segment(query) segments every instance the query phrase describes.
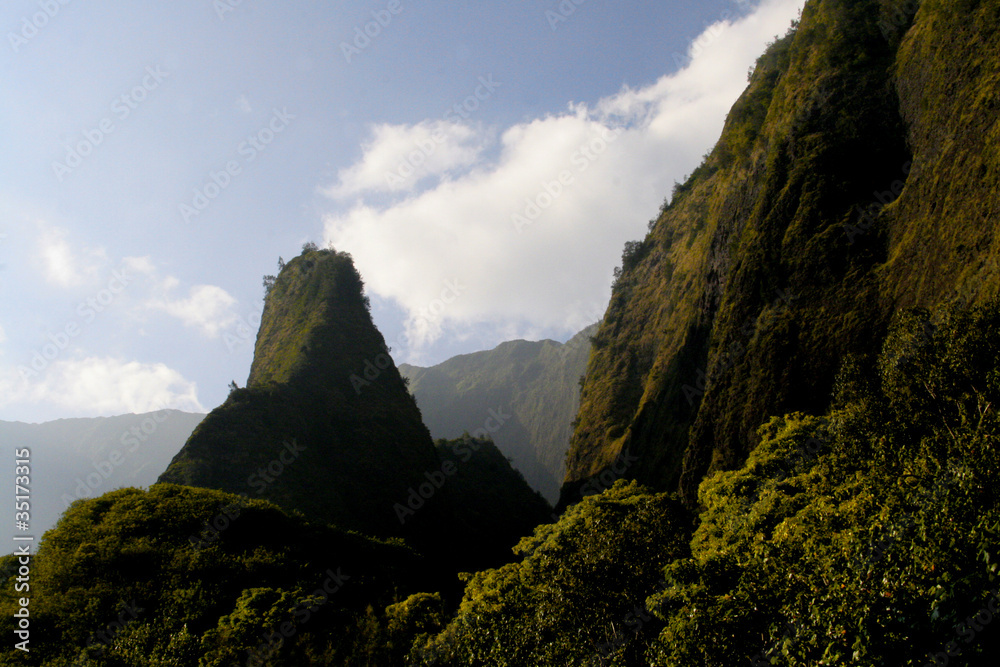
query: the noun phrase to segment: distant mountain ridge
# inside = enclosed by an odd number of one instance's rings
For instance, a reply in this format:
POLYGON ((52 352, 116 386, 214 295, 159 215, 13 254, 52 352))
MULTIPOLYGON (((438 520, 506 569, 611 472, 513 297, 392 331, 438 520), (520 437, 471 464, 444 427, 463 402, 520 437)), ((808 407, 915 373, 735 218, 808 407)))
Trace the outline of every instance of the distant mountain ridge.
POLYGON ((457 356, 427 369, 402 363, 398 371, 410 381, 410 387, 432 436, 436 438, 456 438, 466 432, 476 437, 490 437, 505 456, 509 457, 531 487, 555 503, 565 475, 565 456, 579 402, 579 380, 585 371, 590 352, 590 337, 596 330, 596 324, 585 329, 566 342, 517 340, 505 342, 491 350, 457 356))
POLYGON ((108 417, 63 419, 37 424, 0 421, 0 441, 13 457, 13 449, 25 447, 31 449, 33 489, 32 525, 38 538, 55 523, 67 506, 77 500, 101 495, 116 488, 133 486, 144 487, 153 484, 205 415, 188 413, 175 410, 164 410, 156 412, 108 417))

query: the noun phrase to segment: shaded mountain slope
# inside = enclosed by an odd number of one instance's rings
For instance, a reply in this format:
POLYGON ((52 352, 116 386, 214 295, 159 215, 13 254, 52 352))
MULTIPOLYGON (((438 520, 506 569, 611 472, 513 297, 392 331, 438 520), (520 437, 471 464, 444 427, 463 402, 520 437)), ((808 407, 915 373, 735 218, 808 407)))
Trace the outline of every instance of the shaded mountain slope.
POLYGON ((552 508, 541 495, 531 489, 519 471, 515 470, 495 444, 489 440, 467 436, 452 440, 439 440, 435 443, 443 475, 437 478, 447 484, 454 504, 455 525, 452 530, 461 548, 474 557, 479 568, 498 566, 511 560, 513 548, 523 536, 531 534, 537 525, 551 522, 552 508))
POLYGON ((455 438, 465 433, 490 437, 505 456, 509 457, 531 487, 554 503, 565 474, 565 456, 572 429, 571 425, 579 406, 579 380, 585 371, 590 349, 589 337, 597 330, 594 324, 562 344, 549 340, 536 342, 520 340, 505 342, 492 350, 457 356, 430 368, 422 368, 405 364, 399 366, 400 373, 410 380, 410 387, 432 436, 436 438, 455 438))
POLYGON ((955 298, 974 304, 996 290, 998 158, 997 91, 999 82, 997 2, 923 2, 914 16, 914 2, 817 0, 807 3, 799 27, 772 45, 758 61, 748 88, 730 111, 719 143, 673 197, 644 241, 628 244, 609 308, 596 336, 569 456, 562 504, 578 501, 580 488, 626 452, 637 459, 625 475, 660 488, 678 488, 691 503, 705 472, 738 466, 758 441, 755 429, 770 415, 798 411, 822 413, 829 403, 836 373, 848 359, 864 363, 881 347, 891 317, 901 306, 932 306, 955 298))

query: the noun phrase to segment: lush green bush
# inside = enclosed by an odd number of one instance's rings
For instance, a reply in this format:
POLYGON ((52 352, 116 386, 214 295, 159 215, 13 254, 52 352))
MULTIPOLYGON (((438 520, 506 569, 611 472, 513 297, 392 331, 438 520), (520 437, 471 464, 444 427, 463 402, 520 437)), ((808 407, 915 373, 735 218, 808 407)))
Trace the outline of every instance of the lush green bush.
MULTIPOLYGON (((83 657, 87 664, 111 667, 161 665, 196 666, 246 664, 252 651, 269 656, 261 665, 310 665, 310 656, 326 655, 330 664, 353 662, 357 649, 350 639, 372 604, 381 609, 413 592, 418 575, 428 585, 437 585, 417 555, 397 541, 382 542, 331 528, 315 527, 269 503, 207 490, 158 483, 148 491, 125 489, 74 503, 44 539, 31 567, 31 665, 68 665, 83 657)), ((4 578, 0 607, 2 632, 12 637, 16 574, 4 578)), ((25 664, 9 643, 0 657, 0 664, 25 664)))
POLYGON ((524 538, 516 549, 524 559, 497 569, 471 575, 457 616, 442 633, 415 649, 424 664, 483 665, 585 665, 597 660, 641 656, 646 638, 655 635, 652 617, 645 612, 645 599, 660 587, 661 567, 685 554, 689 517, 678 501, 664 494, 654 494, 636 484, 620 482, 603 494, 590 496, 568 510, 557 523, 539 526, 532 537, 524 538))
POLYGON ((648 654, 652 664, 734 665, 742 663, 788 665, 845 664, 924 665, 955 641, 966 664, 983 664, 998 649, 994 634, 974 632, 964 619, 984 608, 997 591, 997 534, 1000 530, 1000 448, 1000 424, 994 408, 1000 398, 996 356, 1000 346, 1000 310, 993 306, 970 312, 945 311, 932 318, 925 312, 909 312, 898 320, 875 366, 875 381, 841 378, 841 406, 823 419, 796 414, 772 420, 760 430, 761 443, 741 470, 716 474, 702 484, 699 499, 706 508, 692 543, 692 558, 667 567, 668 588, 653 600, 655 612, 667 624, 648 654))

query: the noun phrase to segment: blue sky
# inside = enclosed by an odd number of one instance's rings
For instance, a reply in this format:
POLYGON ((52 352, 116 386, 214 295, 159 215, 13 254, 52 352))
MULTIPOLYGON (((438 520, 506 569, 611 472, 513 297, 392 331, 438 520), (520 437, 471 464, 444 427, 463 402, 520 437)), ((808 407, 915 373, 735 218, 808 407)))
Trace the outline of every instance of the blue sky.
POLYGON ((261 0, 98 1, 10 0, 0 10, 0 156, 0 419, 27 421, 145 411, 165 407, 207 411, 225 399, 229 380, 246 381, 262 296, 261 278, 310 240, 352 253, 367 284, 375 318, 398 362, 429 364, 513 338, 565 338, 602 315, 624 241, 641 238, 672 184, 691 171, 716 139, 728 108, 745 86, 747 69, 774 35, 784 33, 803 0, 613 3, 603 0, 443 3, 396 0, 345 3, 261 0))

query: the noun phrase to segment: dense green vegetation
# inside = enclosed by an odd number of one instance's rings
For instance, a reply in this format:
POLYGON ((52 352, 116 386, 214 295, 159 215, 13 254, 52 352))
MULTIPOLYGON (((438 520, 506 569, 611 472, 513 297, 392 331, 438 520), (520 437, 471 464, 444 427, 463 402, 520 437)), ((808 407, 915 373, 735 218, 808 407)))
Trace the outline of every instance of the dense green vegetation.
MULTIPOLYGON (((428 563, 402 544, 314 526, 269 504, 218 492, 159 483, 146 493, 131 488, 75 504, 44 541, 34 565, 32 618, 37 636, 50 638, 33 646, 33 665, 67 665, 85 652, 94 665, 227 665, 263 650, 266 665, 336 664, 535 665, 858 665, 993 664, 1000 640, 991 624, 1000 594, 1000 417, 995 409, 1000 402, 1000 301, 981 307, 906 311, 895 319, 879 356, 853 358, 839 373, 833 408, 821 417, 798 413, 772 418, 758 429, 759 444, 741 468, 708 476, 700 486, 697 522, 679 499, 624 480, 570 507, 556 523, 539 526, 515 547, 520 560, 466 577, 464 597, 458 607, 446 580, 429 574, 428 563), (103 641, 98 634, 121 617, 125 622, 103 641), (334 594, 317 593, 328 579, 340 583, 334 594)), ((466 439, 438 443, 444 474, 458 497, 471 501, 482 480, 517 475, 489 442, 466 439)), ((466 510, 469 524, 492 525, 496 496, 466 510)), ((2 600, 4 624, 12 624, 12 574, 2 600)), ((2 664, 23 664, 8 652, 2 664)))
POLYGON ((758 430, 759 444, 741 469, 709 476, 700 487, 701 514, 689 545, 684 506, 661 494, 619 480, 612 489, 571 507, 556 525, 543 526, 518 546, 523 561, 473 576, 456 617, 436 637, 416 642, 414 655, 428 664, 471 665, 847 665, 926 665, 934 655, 952 653, 949 664, 994 665, 1000 639, 990 622, 1000 594, 1000 419, 995 408, 1000 400, 1000 305, 972 311, 912 312, 898 318, 877 361, 858 359, 840 374, 835 408, 820 418, 799 413, 771 419, 758 430))
MULTIPOLYGON (((378 610, 428 578, 426 564, 401 543, 380 541, 331 528, 319 528, 287 514, 270 503, 204 489, 157 484, 148 491, 125 489, 74 504, 46 537, 31 567, 31 655, 4 646, 3 664, 68 665, 245 665, 252 651, 264 651, 267 665, 341 664, 364 651, 355 645, 373 604, 378 610), (282 637, 281 623, 293 623, 282 637)), ((15 601, 12 576, 2 600, 3 634, 11 637, 15 601)))
POLYGON ((415 644, 413 657, 421 663, 467 665, 556 665, 587 664, 596 656, 640 657, 644 646, 632 633, 645 628, 645 636, 654 638, 641 602, 658 588, 662 567, 689 551, 683 537, 689 521, 682 505, 664 494, 653 495, 635 484, 618 483, 610 491, 589 497, 567 511, 557 524, 542 526, 518 544, 517 552, 524 555, 523 561, 476 574, 470 580, 456 618, 437 636, 415 644))
MULTIPOLYGON (((436 443, 439 461, 411 491, 416 503, 405 492, 397 500, 404 523, 421 514, 434 495, 456 499, 450 524, 441 527, 442 541, 422 556, 398 538, 382 540, 309 522, 300 514, 288 514, 271 503, 217 491, 160 483, 147 490, 125 489, 75 503, 45 537, 31 568, 31 665, 164 666, 350 664, 400 664, 417 635, 441 628, 447 603, 453 604, 462 590, 455 566, 483 567, 503 565, 519 538, 550 517, 551 507, 531 489, 490 441, 466 438, 436 443)), ((17 603, 15 557, 7 556, 0 564, 4 585, 0 605, 6 634, 10 634, 17 603)), ((8 652, 0 664, 24 664, 15 652, 8 652)))
POLYGON ((508 341, 492 350, 457 356, 428 369, 402 364, 399 372, 407 378, 426 425, 434 438, 456 438, 464 432, 488 436, 522 473, 529 484, 552 503, 556 502, 565 473, 565 455, 579 403, 579 382, 585 371, 590 351, 589 337, 597 330, 594 324, 562 344, 551 341, 508 341))

